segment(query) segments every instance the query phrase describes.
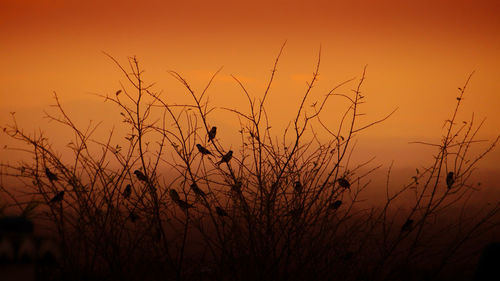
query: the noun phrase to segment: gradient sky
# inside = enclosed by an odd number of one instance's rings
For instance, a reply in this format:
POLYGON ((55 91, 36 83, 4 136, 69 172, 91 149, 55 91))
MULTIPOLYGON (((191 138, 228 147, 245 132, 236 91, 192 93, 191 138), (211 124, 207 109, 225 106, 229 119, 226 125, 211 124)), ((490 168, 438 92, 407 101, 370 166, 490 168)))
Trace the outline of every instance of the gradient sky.
MULTIPOLYGON (((322 63, 319 83, 315 89, 316 99, 330 88, 347 79, 360 76, 364 65, 368 65, 367 80, 363 92, 367 97, 366 120, 377 119, 398 106, 397 114, 382 124, 364 133, 360 139, 360 152, 375 155, 384 163, 393 159, 402 165, 414 165, 414 159, 422 151, 421 147, 408 145, 409 140, 439 141, 443 121, 452 113, 458 90, 472 71, 476 71, 466 94, 463 119, 475 112, 478 119, 487 118, 481 138, 491 139, 500 133, 500 9, 500 1, 433 0, 405 1, 395 0, 375 1, 144 1, 0 0, 0 7, 0 124, 9 122, 9 111, 15 111, 21 126, 30 129, 40 127, 56 131, 54 124, 42 119, 44 109, 53 103, 52 92, 56 90, 65 106, 83 126, 88 119, 107 120, 108 108, 88 93, 114 93, 124 79, 116 67, 101 51, 107 52, 125 64, 127 56, 136 55, 146 70, 146 78, 173 97, 182 93, 182 88, 168 75, 167 70, 175 70, 183 74, 195 89, 201 89, 214 71, 223 66, 223 70, 209 93, 214 105, 245 108, 245 100, 230 75, 234 74, 245 82, 251 93, 260 96, 281 43, 287 41, 269 104, 275 123, 285 124, 297 108, 307 80, 313 72, 320 44, 322 48, 322 63)), ((487 167, 497 170, 500 153, 498 149, 483 161, 487 167)), ((0 148, 0 157, 5 159, 14 155, 0 148)), ((9 143, 5 136, 0 135, 0 142, 9 143)))

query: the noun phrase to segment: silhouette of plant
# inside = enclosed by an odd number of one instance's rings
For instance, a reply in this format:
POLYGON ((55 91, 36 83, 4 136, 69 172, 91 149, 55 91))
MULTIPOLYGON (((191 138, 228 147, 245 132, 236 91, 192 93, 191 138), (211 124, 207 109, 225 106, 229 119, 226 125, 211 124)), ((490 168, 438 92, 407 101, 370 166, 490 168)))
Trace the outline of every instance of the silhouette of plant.
POLYGON ((2 177, 15 177, 24 184, 23 189, 14 191, 0 184, 3 194, 23 210, 28 206, 49 227, 55 228, 64 258, 60 262, 61 273, 72 280, 93 278, 115 280, 399 280, 445 277, 450 263, 463 257, 463 246, 489 231, 498 230, 499 204, 488 206, 475 213, 467 213, 467 201, 478 189, 468 182, 476 165, 497 144, 498 136, 483 153, 471 158, 470 152, 482 123, 475 127, 474 115, 468 122, 458 123, 457 114, 470 78, 459 90, 456 106, 446 126, 442 140, 439 144, 423 143, 435 147, 437 152, 431 165, 416 174, 405 186, 392 191, 389 184, 391 169, 387 173, 386 198, 384 205, 365 208, 358 196, 370 186, 369 175, 381 166, 373 166, 371 160, 355 165, 349 162, 358 133, 388 119, 395 111, 376 121, 361 124, 359 118, 365 98, 361 91, 366 75, 366 66, 360 78, 342 82, 308 108, 319 73, 321 54, 293 119, 281 135, 273 135, 266 107, 284 45, 276 58, 265 92, 260 98, 252 97, 238 77, 233 77, 248 101, 248 110, 222 108, 239 118, 241 143, 236 148, 216 134, 224 130, 210 114, 217 109, 209 104, 207 92, 220 70, 215 73, 201 92, 195 91, 181 74, 171 70, 170 75, 182 84, 192 101, 187 104, 176 104, 147 84, 137 58, 128 58, 128 69, 111 56, 106 54, 122 72, 128 83, 111 95, 98 95, 121 111, 122 127, 129 131, 124 141, 117 138, 113 129, 104 141, 94 136, 99 124, 82 129, 76 126, 55 95, 57 114, 47 113, 48 117, 73 133, 75 137, 68 145, 72 157, 60 155, 43 132, 28 134, 18 124, 15 118, 3 130, 13 138, 28 145, 23 151, 33 158, 17 165, 2 164, 2 177), (332 99, 343 99, 349 103, 340 120, 332 120, 325 110, 332 99), (397 208, 406 194, 414 194, 414 200, 403 210, 397 208), (352 94, 344 94, 339 90, 353 84, 352 94), (452 217, 447 211, 453 208, 463 210, 452 217), (27 196, 31 198, 27 203, 20 200, 27 196))

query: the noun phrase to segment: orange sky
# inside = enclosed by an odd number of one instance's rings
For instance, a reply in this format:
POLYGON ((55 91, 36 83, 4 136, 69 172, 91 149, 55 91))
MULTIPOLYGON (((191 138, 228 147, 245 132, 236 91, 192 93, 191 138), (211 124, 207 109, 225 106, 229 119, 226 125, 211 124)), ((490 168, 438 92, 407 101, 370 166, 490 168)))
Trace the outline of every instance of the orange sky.
MULTIPOLYGON (((10 111, 14 111, 22 126, 30 128, 55 126, 41 119, 43 109, 52 103, 52 91, 57 91, 63 103, 83 125, 90 115, 94 120, 106 120, 107 107, 89 93, 113 93, 124 79, 110 60, 100 52, 105 51, 125 63, 127 56, 137 55, 147 72, 147 79, 158 82, 157 89, 162 89, 174 98, 181 93, 181 88, 165 71, 174 69, 184 75, 195 89, 201 89, 211 74, 222 65, 223 70, 210 92, 214 105, 245 108, 243 96, 229 75, 234 74, 246 82, 249 90, 259 97, 281 43, 288 40, 278 71, 277 82, 268 103, 278 125, 290 119, 305 88, 305 82, 312 73, 320 44, 322 48, 321 77, 315 91, 316 98, 338 83, 361 74, 364 64, 369 66, 364 92, 368 98, 365 110, 370 118, 377 119, 398 106, 398 112, 393 118, 363 134, 365 141, 360 140, 360 151, 377 155, 381 161, 394 160, 408 166, 420 148, 406 144, 414 140, 438 140, 442 123, 452 111, 458 87, 462 86, 469 73, 476 71, 465 99, 464 113, 468 116, 474 111, 478 118, 488 118, 482 136, 490 139, 500 133, 500 16, 500 1, 398 1, 151 1, 140 1, 2 0, 0 4, 0 114, 0 124, 8 123, 10 111)), ((497 168, 500 152, 497 148, 484 162, 491 168, 497 168)), ((0 149, 0 158, 12 157, 10 153, 0 149)), ((9 142, 1 134, 0 142, 9 142)))

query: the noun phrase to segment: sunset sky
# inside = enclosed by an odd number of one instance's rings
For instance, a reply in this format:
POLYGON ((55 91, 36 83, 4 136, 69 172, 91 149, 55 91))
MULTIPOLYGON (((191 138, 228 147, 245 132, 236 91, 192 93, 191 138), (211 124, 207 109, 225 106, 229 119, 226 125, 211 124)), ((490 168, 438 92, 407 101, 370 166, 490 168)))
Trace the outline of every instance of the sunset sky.
MULTIPOLYGON (((42 118, 44 109, 53 103, 53 91, 57 92, 68 112, 84 126, 89 119, 107 121, 109 106, 90 93, 113 94, 125 80, 115 65, 102 52, 107 52, 125 64, 128 56, 136 55, 146 71, 146 80, 157 83, 156 88, 172 98, 185 95, 178 83, 168 75, 167 70, 179 71, 199 92, 217 68, 224 67, 209 93, 213 106, 246 109, 245 98, 230 75, 238 76, 255 96, 261 96, 275 58, 283 42, 287 42, 278 70, 275 86, 268 102, 271 117, 279 124, 284 124, 293 117, 316 63, 320 46, 322 50, 320 79, 310 103, 341 82, 361 75, 364 65, 368 66, 363 92, 368 97, 363 121, 376 120, 398 107, 397 113, 384 123, 363 133, 360 137, 360 152, 375 155, 383 165, 393 160, 402 165, 417 166, 419 146, 407 144, 411 141, 439 141, 443 122, 452 113, 458 92, 471 72, 475 71, 464 100, 462 120, 475 112, 477 120, 487 118, 481 135, 481 139, 493 139, 500 131, 500 2, 495 0, 343 1, 284 1, 148 1, 2 0, 0 4, 0 122, 2 126, 10 121, 10 111, 15 112, 21 126, 31 130, 40 127, 50 131, 55 125, 42 118)), ((498 148, 483 161, 487 168, 497 169, 500 153, 498 148)), ((13 153, 0 148, 0 159, 13 157, 13 153)), ((231 128, 221 136, 234 134, 238 128, 231 128)), ((351 84, 340 92, 348 93, 355 85, 351 84)), ((0 135, 0 142, 11 144, 4 135, 0 135)))

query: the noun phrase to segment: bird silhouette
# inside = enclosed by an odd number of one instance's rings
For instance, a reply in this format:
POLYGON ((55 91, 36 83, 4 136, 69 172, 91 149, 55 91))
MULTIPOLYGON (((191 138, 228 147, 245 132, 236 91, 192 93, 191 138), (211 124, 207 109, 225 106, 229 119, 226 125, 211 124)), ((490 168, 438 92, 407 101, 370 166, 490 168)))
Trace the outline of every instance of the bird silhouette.
POLYGON ((63 200, 65 192, 63 191, 61 191, 57 193, 49 202, 49 203, 53 203, 60 202, 63 200))
POLYGON ((259 136, 255 134, 251 131, 249 132, 250 134, 250 136, 258 141, 260 141, 259 136))
POLYGON ((189 209, 190 208, 194 208, 194 205, 190 204, 183 200, 180 199, 176 201, 176 204, 181 208, 185 210, 189 209))
POLYGON ((296 181, 294 185, 294 188, 295 192, 300 193, 302 190, 302 185, 300 181, 296 181))
POLYGON ((455 181, 454 174, 454 172, 449 172, 447 175, 446 179, 446 183, 449 190, 451 188, 455 181))
POLYGON ((348 180, 344 177, 342 177, 337 180, 340 186, 346 189, 349 189, 351 185, 348 180))
POLYGON ((49 168, 46 168, 45 171, 45 173, 50 182, 54 181, 57 181, 58 179, 57 175, 51 172, 49 168))
POLYGON ((220 165, 222 163, 227 163, 231 160, 233 152, 234 151, 230 150, 223 156, 222 156, 221 160, 216 164, 220 165))
POLYGON ((192 190, 193 190, 195 194, 199 196, 204 197, 206 196, 206 193, 201 190, 198 186, 196 182, 193 182, 190 186, 192 190))
POLYGON ((329 207, 332 209, 336 210, 339 209, 339 208, 342 204, 343 202, 340 200, 338 200, 336 201, 332 203, 331 203, 329 207))
POLYGON ((179 195, 175 189, 170 189, 169 193, 171 198, 174 202, 178 202, 180 199, 179 195))
POLYGON ((225 210, 218 206, 215 207, 217 215, 221 217, 228 216, 228 214, 225 210))
POLYGON ((214 125, 209 132, 208 135, 208 141, 212 141, 215 138, 217 129, 214 125))
POLYGON ((125 199, 126 197, 126 199, 130 197, 131 193, 131 185, 129 184, 128 183, 124 190, 122 194, 125 199))
POLYGON ((302 207, 299 207, 295 208, 290 211, 286 214, 286 216, 290 216, 293 217, 294 220, 298 218, 303 212, 303 208, 302 207))
POLYGON ((407 219, 407 220, 403 225, 401 229, 401 232, 410 231, 411 231, 413 227, 413 222, 415 221, 411 219, 407 219))
POLYGON ((241 181, 237 181, 235 184, 231 185, 231 190, 237 193, 241 193, 241 189, 242 183, 241 181))
POLYGON ((135 170, 134 173, 139 180, 144 182, 148 182, 148 178, 139 170, 135 170))
POLYGON ((211 155, 212 153, 207 149, 200 144, 196 144, 197 147, 199 151, 202 155, 211 155))

